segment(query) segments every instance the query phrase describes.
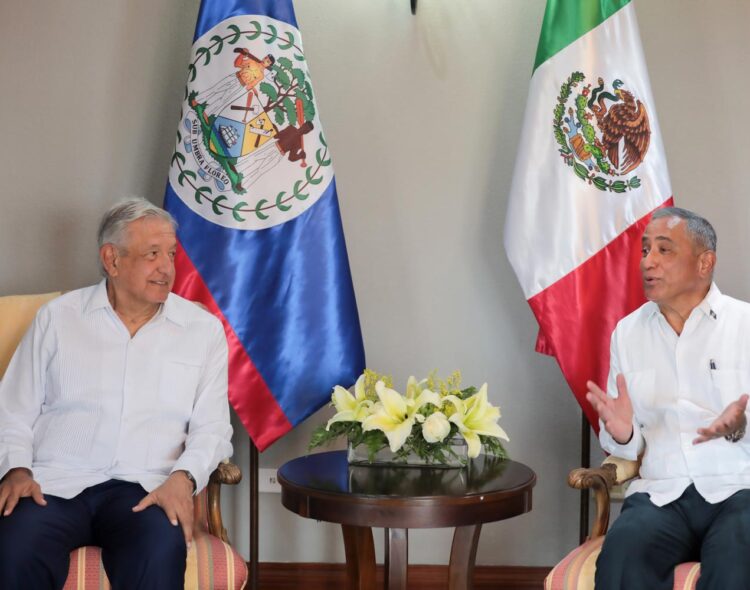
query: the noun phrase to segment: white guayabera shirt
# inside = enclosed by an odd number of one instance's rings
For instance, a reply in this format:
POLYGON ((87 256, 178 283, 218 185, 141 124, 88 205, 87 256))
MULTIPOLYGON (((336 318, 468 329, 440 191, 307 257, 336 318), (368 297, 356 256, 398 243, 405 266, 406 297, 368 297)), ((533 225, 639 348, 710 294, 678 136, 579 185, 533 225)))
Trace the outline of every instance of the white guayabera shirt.
POLYGON ((113 479, 138 482, 149 492, 163 483, 172 471, 185 469, 195 476, 198 490, 204 487, 213 468, 232 452, 227 391, 227 345, 222 325, 215 317, 181 297, 171 293, 159 312, 132 337, 112 308, 107 297, 105 280, 97 285, 67 293, 43 306, 20 344, 0 385, 0 478, 13 467, 29 467, 44 493, 71 499, 85 488, 113 479))
POLYGON ((695 445, 691 442, 697 437, 697 428, 708 426, 729 404, 750 391, 750 304, 723 295, 713 283, 707 296, 690 314, 679 337, 671 328, 655 303, 648 302, 618 323, 611 340, 611 365, 608 383, 608 395, 617 397, 615 378, 618 373, 624 373, 634 410, 634 434, 627 445, 618 445, 601 425, 600 440, 602 447, 615 456, 632 459, 645 450, 639 478, 630 484, 627 493, 647 492, 655 505, 662 506, 678 498, 690 484, 710 503, 720 502, 739 490, 750 488, 750 436, 734 444, 721 438, 695 445))

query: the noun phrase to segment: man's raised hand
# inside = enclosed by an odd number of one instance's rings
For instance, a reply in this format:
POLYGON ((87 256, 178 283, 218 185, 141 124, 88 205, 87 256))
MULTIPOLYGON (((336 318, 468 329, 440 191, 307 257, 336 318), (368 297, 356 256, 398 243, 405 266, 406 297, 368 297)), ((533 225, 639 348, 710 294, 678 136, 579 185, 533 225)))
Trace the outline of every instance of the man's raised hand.
POLYGON ((630 441, 633 433, 633 413, 631 401, 629 396, 625 379, 622 374, 618 374, 616 378, 618 397, 614 399, 610 397, 592 381, 587 382, 588 391, 586 398, 598 414, 606 430, 618 444, 625 444, 630 441))
POLYGON ((742 394, 739 399, 732 402, 724 409, 717 419, 712 422, 707 428, 699 428, 697 432, 699 436, 693 440, 693 444, 698 444, 729 435, 746 428, 747 420, 745 412, 748 404, 749 394, 742 394))

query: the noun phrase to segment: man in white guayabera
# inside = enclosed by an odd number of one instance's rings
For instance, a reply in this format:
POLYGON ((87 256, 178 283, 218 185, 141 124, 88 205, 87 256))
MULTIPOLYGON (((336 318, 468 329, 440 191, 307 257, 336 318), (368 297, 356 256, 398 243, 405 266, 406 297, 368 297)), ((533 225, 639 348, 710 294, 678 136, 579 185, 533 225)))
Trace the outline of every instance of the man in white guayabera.
POLYGON ((716 234, 708 221, 679 207, 655 211, 642 237, 641 271, 647 303, 619 322, 611 337, 611 364, 606 393, 589 381, 587 398, 600 415, 602 448, 616 456, 632 459, 642 455, 640 477, 630 484, 622 511, 607 534, 596 567, 595 587, 610 590, 672 590, 675 565, 688 561, 702 562, 698 589, 724 590, 750 588, 750 442, 745 436, 746 410, 750 388, 750 304, 722 295, 713 280, 716 257, 716 234))
POLYGON ((176 225, 170 214, 141 198, 114 205, 105 215, 99 229, 99 257, 104 278, 99 284, 65 294, 42 306, 16 352, 0 385, 0 587, 5 590, 62 589, 68 573, 70 551, 80 546, 100 545, 103 564, 114 589, 183 589, 187 550, 192 538, 193 510, 192 495, 203 488, 218 462, 232 453, 227 392, 227 346, 221 322, 197 305, 171 293, 175 273, 176 225))

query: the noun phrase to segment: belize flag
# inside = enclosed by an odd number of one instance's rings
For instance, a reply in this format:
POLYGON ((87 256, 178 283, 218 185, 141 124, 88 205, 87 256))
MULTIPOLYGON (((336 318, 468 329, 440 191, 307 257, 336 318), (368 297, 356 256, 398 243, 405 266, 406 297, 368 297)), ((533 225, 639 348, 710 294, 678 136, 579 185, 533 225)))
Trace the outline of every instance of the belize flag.
POLYGON ((327 402, 334 384, 351 385, 364 368, 364 350, 339 210, 330 152, 323 133, 291 0, 202 0, 188 70, 188 78, 165 197, 165 207, 179 222, 176 293, 203 303, 223 321, 229 344, 229 399, 257 447, 261 451, 327 402))
POLYGON ((510 195, 505 227, 505 246, 510 261, 539 325, 537 351, 555 356, 566 379, 594 429, 598 430, 598 417, 585 398, 587 379, 605 387, 608 373, 610 337, 617 321, 645 302, 639 270, 641 236, 653 210, 673 203, 667 164, 633 4, 630 0, 547 0, 510 195))

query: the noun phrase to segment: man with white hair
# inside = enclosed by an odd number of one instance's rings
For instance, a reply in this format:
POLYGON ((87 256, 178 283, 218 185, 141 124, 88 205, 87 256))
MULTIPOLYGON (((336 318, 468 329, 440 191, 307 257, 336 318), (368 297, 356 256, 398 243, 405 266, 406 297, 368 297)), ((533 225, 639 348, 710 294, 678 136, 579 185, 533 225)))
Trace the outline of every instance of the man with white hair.
POLYGON ((232 452, 227 393, 227 346, 222 325, 216 317, 171 292, 175 275, 176 223, 168 213, 143 199, 132 199, 113 206, 103 217, 99 230, 99 259, 104 278, 99 284, 67 293, 42 306, 19 346, 0 385, 0 587, 4 589, 62 589, 68 573, 70 551, 83 545, 101 546, 103 564, 114 589, 183 589, 187 548, 192 540, 193 496, 206 485, 212 469, 232 452))
POLYGON ((600 442, 607 452, 630 460, 642 455, 640 477, 631 483, 620 515, 607 534, 596 567, 595 586, 608 590, 672 590, 675 566, 681 562, 701 561, 701 572, 697 588, 717 590, 750 588, 750 441, 745 437, 748 396, 750 389, 750 304, 723 295, 712 280, 716 259, 716 235, 709 221, 689 211, 673 207, 655 211, 642 237, 641 271, 647 303, 619 322, 611 338, 611 364, 606 393, 591 381, 587 398, 600 416, 600 442))

